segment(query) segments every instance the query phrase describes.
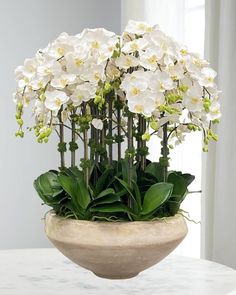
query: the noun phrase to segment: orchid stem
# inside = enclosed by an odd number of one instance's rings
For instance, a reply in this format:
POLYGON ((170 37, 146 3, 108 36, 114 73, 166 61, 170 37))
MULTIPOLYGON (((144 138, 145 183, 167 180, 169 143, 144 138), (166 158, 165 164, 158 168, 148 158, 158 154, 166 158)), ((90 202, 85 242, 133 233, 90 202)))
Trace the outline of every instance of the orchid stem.
MULTIPOLYGON (((62 106, 58 114, 60 124, 59 127, 59 134, 60 140, 59 140, 61 145, 65 144, 64 143, 64 127, 62 121, 62 116, 63 108, 62 106)), ((60 156, 61 168, 64 168, 65 166, 65 153, 63 149, 61 147, 60 152, 60 156)))

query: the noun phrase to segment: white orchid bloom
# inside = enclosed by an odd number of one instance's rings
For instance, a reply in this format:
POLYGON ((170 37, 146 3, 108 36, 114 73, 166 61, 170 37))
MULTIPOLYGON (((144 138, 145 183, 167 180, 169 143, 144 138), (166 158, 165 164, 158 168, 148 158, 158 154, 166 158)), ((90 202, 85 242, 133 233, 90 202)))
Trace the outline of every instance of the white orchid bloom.
MULTIPOLYGON (((175 140, 176 138, 175 143, 176 147, 177 146, 183 143, 185 139, 186 135, 186 134, 181 133, 184 131, 180 130, 180 127, 183 127, 180 125, 177 130, 175 135, 175 140)), ((183 130, 186 131, 186 128, 183 130)), ((188 130, 187 132, 189 132, 188 130)))
POLYGON ((66 93, 62 91, 55 90, 53 91, 46 91, 45 94, 45 104, 46 108, 52 111, 56 111, 55 112, 59 111, 59 110, 63 104, 65 104, 69 99, 69 98, 66 94, 66 93))
POLYGON ((131 83, 132 84, 134 85, 137 81, 142 81, 145 85, 146 88, 148 85, 148 80, 150 77, 150 73, 148 72, 144 72, 144 70, 138 70, 133 72, 130 74, 131 73, 126 73, 128 74, 124 75, 124 78, 121 84, 121 89, 125 90, 129 88, 131 83))
POLYGON ((49 56, 58 60, 58 59, 62 58, 65 54, 71 51, 73 51, 73 47, 72 46, 65 43, 56 42, 52 44, 50 49, 49 52, 49 56))
POLYGON ((37 116, 35 116, 35 122, 36 124, 39 123, 45 126, 49 126, 48 125, 50 122, 53 123, 55 122, 55 118, 54 120, 55 117, 52 117, 52 115, 50 111, 46 112, 37 114, 39 115, 37 116))
POLYGON ((77 38, 76 36, 70 36, 66 33, 63 33, 59 35, 59 37, 51 44, 49 44, 48 49, 48 56, 49 56, 55 59, 59 59, 69 52, 73 51, 74 49, 74 45, 76 44, 77 38))
POLYGON ((148 44, 159 47, 162 52, 162 56, 167 55, 177 58, 178 54, 177 55, 179 44, 169 37, 163 32, 159 30, 154 30, 154 31, 149 34, 150 35, 145 35, 144 37, 148 42, 148 44))
POLYGON ((30 88, 31 86, 33 90, 38 90, 45 87, 49 82, 50 80, 50 78, 45 76, 36 75, 31 81, 29 84, 30 88))
POLYGON ((167 68, 167 71, 169 75, 170 75, 173 80, 179 80, 184 78, 184 69, 181 64, 176 63, 178 64, 169 64, 167 68))
MULTIPOLYGON (((73 35, 69 35, 68 33, 64 32, 62 32, 55 40, 54 42, 57 43, 55 42, 68 45, 74 48, 78 43, 79 42, 78 37, 73 35)), ((49 50, 51 45, 52 44, 49 44, 49 50)))
POLYGON ((199 79, 201 72, 202 68, 208 65, 208 62, 205 60, 200 58, 198 54, 190 53, 188 55, 184 56, 183 60, 184 59, 185 60, 183 64, 184 64, 188 72, 195 78, 199 79))
POLYGON ((148 42, 147 40, 143 38, 138 38, 140 39, 136 39, 126 43, 124 45, 121 49, 122 52, 127 53, 132 53, 138 51, 138 52, 144 49, 148 46, 148 42))
POLYGON ((44 62, 39 65, 37 69, 37 73, 42 76, 59 76, 62 72, 62 67, 61 65, 58 61, 54 60, 49 60, 47 58, 44 62))
POLYGON ((55 78, 50 82, 51 86, 55 87, 53 88, 62 89, 66 87, 66 86, 71 84, 75 83, 76 79, 76 75, 74 74, 63 74, 60 76, 55 78))
POLYGON ((13 101, 16 103, 20 102, 21 103, 22 103, 24 107, 27 107, 31 101, 35 98, 35 93, 32 91, 27 91, 27 89, 26 87, 24 94, 25 95, 22 95, 22 91, 14 93, 13 96, 13 101))
POLYGON ((152 95, 154 95, 154 99, 156 107, 157 109, 161 104, 162 106, 165 102, 165 97, 163 93, 164 92, 156 92, 152 95))
POLYGON ((119 68, 127 70, 128 69, 131 67, 134 67, 138 66, 139 62, 139 60, 135 57, 131 55, 129 55, 121 54, 120 57, 118 57, 115 61, 116 64, 119 68))
POLYGON ((84 70, 82 74, 80 76, 81 80, 86 81, 84 82, 88 81, 97 85, 99 81, 105 81, 106 77, 105 76, 105 65, 101 64, 92 63, 94 64, 92 64, 88 63, 88 65, 84 70))
POLYGON ((140 65, 149 70, 154 71, 156 70, 158 66, 158 61, 159 63, 162 57, 163 56, 162 51, 159 47, 155 46, 156 47, 152 47, 148 48, 145 52, 140 52, 140 65))
POLYGON ((176 64, 176 60, 175 57, 170 55, 164 54, 162 60, 160 62, 161 66, 167 67, 168 68, 170 66, 174 66, 176 64))
POLYGON ((210 120, 215 120, 220 118, 221 116, 220 105, 218 101, 214 100, 211 103, 209 110, 209 113, 207 113, 207 119, 210 120))
POLYGON ((198 85, 194 86, 192 86, 186 93, 183 98, 183 105, 191 112, 197 112, 202 111, 203 107, 202 90, 202 88, 198 85))
POLYGON ((36 59, 27 59, 24 61, 24 65, 22 66, 17 67, 15 71, 16 80, 18 84, 18 88, 23 88, 29 84, 32 78, 36 75, 37 71, 37 66, 38 66, 35 60, 36 59))
POLYGON ((75 74, 80 74, 83 72, 84 68, 84 64, 88 56, 87 52, 86 52, 85 48, 81 47, 78 48, 77 47, 75 52, 69 52, 69 53, 65 55, 66 65, 67 72, 75 74))
POLYGON ((90 45, 90 49, 92 50, 95 49, 99 49, 104 44, 115 44, 117 38, 116 34, 103 28, 97 28, 95 29, 84 29, 81 34, 77 35, 80 41, 80 42, 85 43, 90 45))
POLYGON ((95 55, 99 58, 99 63, 111 57, 118 41, 118 38, 116 34, 107 30, 103 28, 99 28, 97 29, 85 29, 82 33, 78 35, 80 42, 85 48, 89 48, 90 54, 95 55))
POLYGON ((127 98, 127 99, 132 98, 138 96, 148 88, 148 84, 149 72, 140 71, 136 71, 131 74, 126 75, 124 80, 123 80, 121 84, 121 88, 126 92, 127 98))
POLYGON ((158 123, 159 126, 162 126, 168 122, 171 124, 176 124, 180 122, 179 115, 175 114, 167 114, 169 115, 165 115, 164 117, 159 118, 158 123))
POLYGON ((95 128, 99 130, 102 130, 103 128, 103 121, 100 119, 94 118, 91 123, 94 127, 95 128))
POLYGON ((74 92, 70 97, 72 101, 74 106, 79 106, 83 101, 87 102, 88 101, 95 96, 96 90, 96 86, 93 84, 88 83, 84 83, 82 84, 77 86, 74 92))
POLYGON ((182 86, 184 85, 185 86, 189 88, 191 88, 193 84, 193 80, 189 77, 191 76, 185 74, 183 78, 179 80, 179 85, 182 86))
POLYGON ((114 63, 115 62, 112 62, 110 61, 107 66, 106 69, 106 75, 109 81, 110 80, 115 80, 115 79, 120 77, 121 73, 121 72, 114 63))
MULTIPOLYGON (((131 34, 142 35, 146 33, 150 33, 154 28, 149 24, 145 22, 135 21, 130 19, 127 25, 123 31, 131 34)), ((155 27, 157 27, 156 25, 155 27)))
POLYGON ((165 33, 159 29, 155 29, 157 30, 153 30, 150 34, 145 35, 144 37, 148 42, 148 43, 153 45, 151 46, 156 46, 161 47, 161 45, 166 38, 167 37, 165 33))
POLYGON ((44 102, 38 99, 35 102, 33 109, 33 114, 34 112, 35 116, 39 116, 39 115, 48 113, 49 111, 45 106, 44 102))
POLYGON ((143 81, 141 80, 136 80, 136 81, 135 85, 134 83, 130 85, 130 86, 127 90, 126 95, 127 93, 127 99, 133 98, 135 97, 139 97, 141 93, 142 94, 147 88, 147 87, 143 81))
POLYGON ((17 84, 18 88, 22 89, 30 83, 30 79, 26 77, 23 78, 19 80, 18 80, 17 84))
POLYGON ((165 92, 166 90, 170 90, 174 88, 175 86, 174 82, 173 81, 168 73, 163 71, 162 72, 158 71, 159 72, 155 71, 157 72, 153 73, 151 77, 149 86, 151 90, 159 92, 165 92))
POLYGON ((24 64, 23 66, 20 66, 16 68, 15 72, 16 80, 19 80, 25 78, 31 79, 36 73, 38 64, 37 64, 35 59, 31 58, 32 59, 25 59, 24 64))
POLYGON ((152 93, 148 92, 141 93, 138 95, 134 97, 128 99, 128 107, 131 112, 139 114, 142 114, 146 116, 151 116, 153 112, 156 108, 156 104, 153 96, 152 93))
POLYGON ((214 80, 217 74, 214 70, 208 67, 201 69, 201 74, 200 76, 199 83, 201 86, 210 87, 214 87, 215 83, 214 84, 214 80))
POLYGON ((98 64, 103 64, 101 63, 107 62, 108 59, 111 58, 116 47, 112 45, 108 46, 106 46, 106 45, 102 47, 100 51, 98 56, 97 61, 98 64))

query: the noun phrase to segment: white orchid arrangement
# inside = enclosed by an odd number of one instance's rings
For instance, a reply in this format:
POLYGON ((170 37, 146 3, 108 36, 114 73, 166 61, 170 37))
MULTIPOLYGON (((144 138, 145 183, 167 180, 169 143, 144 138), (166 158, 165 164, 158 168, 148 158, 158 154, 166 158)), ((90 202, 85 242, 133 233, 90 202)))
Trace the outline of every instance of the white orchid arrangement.
MULTIPOLYGON (((38 142, 47 142, 54 129, 59 137, 58 149, 61 156, 61 169, 66 168, 64 155, 67 150, 67 145, 64 140, 65 129, 71 132, 71 140, 68 145, 71 153, 71 167, 76 167, 76 151, 82 144, 84 156, 80 161, 86 188, 91 189, 99 179, 99 174, 94 167, 99 167, 102 174, 119 162, 127 163, 127 179, 123 179, 131 191, 134 187, 135 177, 133 172, 135 167, 156 177, 156 182, 169 182, 168 163, 169 150, 176 144, 182 143, 187 133, 203 130, 204 142, 203 150, 207 152, 209 139, 217 140, 217 135, 211 130, 212 124, 218 123, 221 115, 219 100, 220 93, 214 81, 217 72, 210 68, 208 62, 178 43, 161 31, 157 25, 153 26, 143 22, 129 21, 121 37, 116 34, 101 28, 95 29, 86 29, 80 34, 73 36, 63 33, 45 48, 39 50, 34 58, 26 59, 23 66, 19 66, 15 72, 18 85, 14 98, 16 105, 16 117, 19 128, 15 135, 24 137, 22 114, 28 105, 32 105, 35 124, 30 130, 34 129, 38 142), (161 157, 156 165, 147 160, 148 150, 146 143, 153 136, 161 137, 161 157), (114 160, 114 145, 117 145, 117 155, 114 160), (124 157, 122 153, 122 146, 126 147, 124 157), (161 169, 154 173, 153 167, 161 169), (104 169, 100 169, 103 164, 104 169)), ((128 204, 129 210, 133 209, 132 200, 128 204)), ((90 199, 94 200, 97 196, 91 195, 90 199)), ((107 188, 116 191, 113 186, 107 188)))

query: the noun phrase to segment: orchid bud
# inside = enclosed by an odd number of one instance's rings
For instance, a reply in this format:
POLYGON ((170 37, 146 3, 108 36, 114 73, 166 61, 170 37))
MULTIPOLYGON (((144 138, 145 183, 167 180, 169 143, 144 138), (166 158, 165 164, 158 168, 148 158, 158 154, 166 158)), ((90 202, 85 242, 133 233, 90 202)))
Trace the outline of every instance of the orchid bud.
POLYGON ((52 131, 52 130, 49 126, 46 130, 45 135, 47 137, 49 137, 51 135, 52 131))
POLYGON ((108 82, 106 82, 104 88, 108 93, 112 88, 110 83, 108 82))
POLYGON ((150 134, 146 132, 146 134, 145 132, 142 136, 142 140, 145 141, 149 141, 151 137, 151 135, 150 134))
POLYGON ((159 130, 158 129, 158 123, 156 121, 152 121, 151 123, 150 121, 150 127, 155 131, 159 130))
POLYGON ((45 97, 45 93, 42 93, 39 97, 39 98, 41 101, 45 101, 46 95, 45 97))
POLYGON ((15 118, 17 119, 21 119, 21 114, 20 113, 16 113, 15 118))
POLYGON ((98 103, 102 100, 102 96, 98 95, 96 95, 94 99, 94 103, 96 104, 100 104, 98 103))
POLYGON ((24 122, 23 119, 19 118, 21 119, 18 119, 16 120, 18 124, 18 125, 22 126, 24 122))
POLYGON ((203 152, 208 152, 208 146, 204 146, 203 148, 203 152))
POLYGON ((20 102, 18 102, 17 105, 17 109, 21 111, 23 108, 23 104, 20 102))
POLYGON ((178 88, 180 91, 184 93, 187 92, 187 91, 189 87, 186 85, 180 85, 178 88))

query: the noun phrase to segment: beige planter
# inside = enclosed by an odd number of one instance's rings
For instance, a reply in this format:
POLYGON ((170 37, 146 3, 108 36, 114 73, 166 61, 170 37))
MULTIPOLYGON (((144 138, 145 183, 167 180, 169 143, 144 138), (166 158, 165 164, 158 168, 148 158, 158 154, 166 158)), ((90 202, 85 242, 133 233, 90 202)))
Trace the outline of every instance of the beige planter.
POLYGON ((93 272, 98 276, 110 279, 127 279, 135 276, 140 272, 152 266, 160 261, 175 249, 187 234, 187 228, 185 220, 180 214, 160 221, 136 222, 97 222, 68 219, 64 219, 55 215, 51 210, 46 216, 46 224, 45 228, 47 236, 51 241, 64 255, 77 264, 93 272))

